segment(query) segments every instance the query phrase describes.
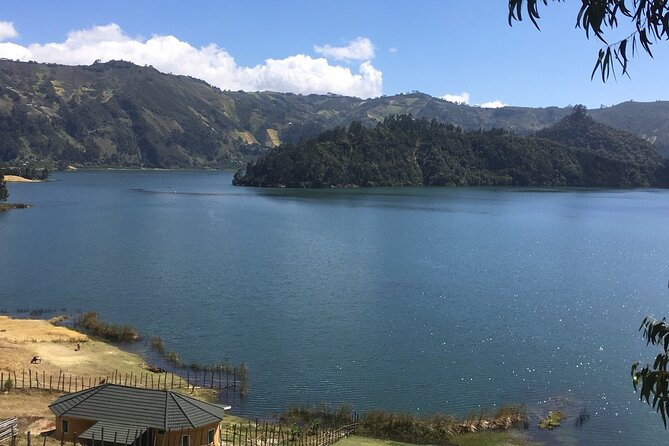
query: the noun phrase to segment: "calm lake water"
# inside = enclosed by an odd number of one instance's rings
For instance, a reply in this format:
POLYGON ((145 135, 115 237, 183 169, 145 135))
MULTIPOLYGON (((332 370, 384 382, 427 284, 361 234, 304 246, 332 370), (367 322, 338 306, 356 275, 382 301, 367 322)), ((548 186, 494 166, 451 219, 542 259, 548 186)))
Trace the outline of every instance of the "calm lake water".
POLYGON ((143 333, 163 336, 168 350, 178 350, 187 362, 242 361, 249 363, 252 390, 244 401, 235 401, 233 412, 261 417, 296 403, 351 403, 356 410, 379 408, 425 414, 440 412, 464 413, 509 403, 525 403, 534 421, 552 407, 564 407, 572 417, 563 428, 539 437, 549 444, 625 444, 667 438, 660 419, 633 392, 629 372, 634 360, 650 361, 657 351, 646 347, 637 328, 645 315, 669 316, 669 191, 404 188, 330 191, 259 190, 231 187, 231 174, 218 172, 57 172, 50 183, 9 185, 11 201, 34 203, 34 208, 0 213, 0 310, 49 307, 98 311, 106 320, 139 326, 143 333), (573 416, 585 409, 591 417, 581 428, 573 427, 573 416))

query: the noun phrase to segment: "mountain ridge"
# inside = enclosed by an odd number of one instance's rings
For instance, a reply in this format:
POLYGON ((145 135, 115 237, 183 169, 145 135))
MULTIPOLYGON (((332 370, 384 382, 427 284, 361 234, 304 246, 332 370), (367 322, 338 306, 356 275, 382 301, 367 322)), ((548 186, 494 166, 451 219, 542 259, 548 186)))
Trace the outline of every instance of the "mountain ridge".
MULTIPOLYGON (((526 135, 553 124, 571 112, 569 108, 548 107, 544 108, 512 107, 489 109, 452 103, 418 92, 364 99, 334 95, 300 95, 290 93, 223 91, 199 79, 162 73, 149 66, 143 67, 121 61, 74 66, 0 60, 0 163, 46 163, 58 167, 69 165, 87 166, 173 168, 238 168, 263 153, 283 143, 294 143, 335 127, 348 125, 355 120, 370 127, 395 114, 409 113, 418 118, 433 119, 465 129, 503 128, 521 135, 526 135)), ((655 103, 624 103, 613 107, 589 111, 595 120, 609 122, 653 141, 659 150, 669 154, 669 102, 655 103), (643 117, 633 119, 627 115, 643 117)))

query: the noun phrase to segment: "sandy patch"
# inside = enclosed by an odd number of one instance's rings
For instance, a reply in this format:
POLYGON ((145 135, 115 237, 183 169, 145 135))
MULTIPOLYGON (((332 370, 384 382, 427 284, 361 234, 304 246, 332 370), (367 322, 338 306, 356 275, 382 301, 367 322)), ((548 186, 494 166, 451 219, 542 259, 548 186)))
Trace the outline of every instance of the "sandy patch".
POLYGON ((12 175, 4 175, 4 178, 5 182, 26 183, 35 183, 42 182, 42 180, 33 180, 25 178, 20 176, 12 175))

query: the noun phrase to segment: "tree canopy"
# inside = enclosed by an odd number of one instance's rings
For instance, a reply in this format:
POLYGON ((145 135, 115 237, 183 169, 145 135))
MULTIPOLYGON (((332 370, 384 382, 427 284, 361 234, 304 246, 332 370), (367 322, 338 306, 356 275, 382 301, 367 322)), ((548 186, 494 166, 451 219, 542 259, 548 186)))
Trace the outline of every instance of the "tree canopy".
MULTIPOLYGON (((603 43, 604 47, 600 49, 591 77, 599 70, 603 81, 607 80, 612 73, 615 77, 615 64, 619 65, 624 75, 628 75, 628 59, 634 57, 640 46, 652 58, 652 45, 663 40, 669 40, 669 0, 582 0, 582 4, 576 18, 576 27, 583 29, 588 40, 592 34, 603 43), (620 26, 625 37, 613 42, 607 40, 607 31, 611 32, 620 26)), ((539 3, 548 4, 548 0, 508 0, 509 11, 508 18, 510 26, 514 21, 521 21, 525 12, 534 25, 539 28, 539 3)))
POLYGON ((415 119, 410 115, 394 115, 373 128, 367 128, 357 122, 322 133, 316 138, 282 146, 271 151, 235 175, 233 184, 245 186, 309 188, 394 186, 473 186, 484 185, 507 186, 540 186, 633 187, 666 186, 669 176, 665 163, 650 144, 633 135, 599 124, 587 115, 584 107, 577 107, 572 115, 532 137, 522 137, 497 128, 487 131, 467 131, 435 120, 415 119))
POLYGON ((0 202, 6 201, 8 197, 8 190, 6 186, 6 184, 4 180, 4 176, 1 172, 0 175, 0 202))

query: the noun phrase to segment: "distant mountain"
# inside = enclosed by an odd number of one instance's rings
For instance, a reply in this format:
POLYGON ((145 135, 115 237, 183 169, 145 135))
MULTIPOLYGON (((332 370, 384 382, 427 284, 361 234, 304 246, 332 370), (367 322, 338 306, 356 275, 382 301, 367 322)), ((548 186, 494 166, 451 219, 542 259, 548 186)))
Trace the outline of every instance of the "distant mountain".
POLYGON ((629 101, 610 107, 590 110, 589 114, 596 120, 611 127, 635 134, 654 144, 658 152, 665 158, 669 158, 669 101, 659 101, 646 103, 629 101))
MULTIPOLYGON (((418 118, 433 119, 465 129, 487 129, 499 128, 525 135, 554 124, 571 112, 569 108, 538 108, 508 107, 489 109, 456 104, 420 93, 403 94, 365 100, 334 95, 303 95, 263 92, 254 93, 222 91, 194 78, 161 73, 151 67, 142 67, 126 62, 97 63, 90 66, 69 66, 0 60, 0 162, 15 164, 20 161, 45 162, 57 166, 75 165, 90 166, 179 168, 184 167, 238 167, 282 143, 294 143, 337 126, 347 126, 355 120, 371 127, 392 115, 409 113, 418 118)), ((659 149, 669 153, 669 103, 629 103, 591 111, 592 118, 632 132, 651 140, 659 149)))
POLYGON ((285 145, 266 154, 235 175, 233 184, 243 186, 324 188, 329 187, 448 185, 576 186, 597 187, 633 187, 666 186, 669 175, 666 164, 649 143, 631 134, 610 128, 593 120, 583 108, 576 108, 574 113, 533 136, 519 136, 503 130, 463 131, 458 127, 403 115, 388 118, 371 129, 354 122, 348 128, 340 127, 294 145, 285 145))

